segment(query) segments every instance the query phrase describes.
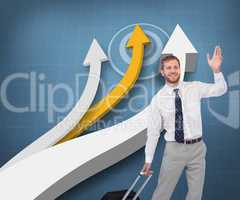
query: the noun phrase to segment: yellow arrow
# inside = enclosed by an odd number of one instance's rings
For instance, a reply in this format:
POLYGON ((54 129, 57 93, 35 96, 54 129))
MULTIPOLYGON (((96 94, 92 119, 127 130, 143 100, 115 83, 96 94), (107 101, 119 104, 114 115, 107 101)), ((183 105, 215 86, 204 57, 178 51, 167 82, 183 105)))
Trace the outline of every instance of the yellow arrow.
POLYGON ((85 130, 102 117, 122 99, 129 91, 135 83, 140 73, 142 66, 144 51, 144 45, 151 43, 149 39, 145 34, 140 26, 137 24, 134 29, 133 33, 127 43, 126 48, 132 48, 132 58, 126 73, 122 79, 115 88, 112 89, 109 94, 90 108, 85 114, 78 124, 64 137, 56 144, 58 144, 74 138, 78 136, 85 130))

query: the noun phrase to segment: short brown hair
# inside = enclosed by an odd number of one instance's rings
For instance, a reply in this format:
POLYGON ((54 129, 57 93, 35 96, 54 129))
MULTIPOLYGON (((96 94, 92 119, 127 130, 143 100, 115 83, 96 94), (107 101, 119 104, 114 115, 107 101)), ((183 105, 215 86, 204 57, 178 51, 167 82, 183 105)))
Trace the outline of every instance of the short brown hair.
POLYGON ((164 66, 164 62, 166 62, 172 60, 177 60, 177 61, 180 67, 180 62, 178 58, 175 56, 171 54, 169 55, 167 55, 162 58, 161 59, 160 66, 162 70, 164 66))

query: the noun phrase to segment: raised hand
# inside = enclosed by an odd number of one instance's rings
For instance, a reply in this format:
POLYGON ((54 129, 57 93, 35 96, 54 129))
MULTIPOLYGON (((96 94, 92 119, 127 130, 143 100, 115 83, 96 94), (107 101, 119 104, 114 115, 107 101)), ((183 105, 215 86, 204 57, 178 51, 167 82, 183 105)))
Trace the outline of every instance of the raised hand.
POLYGON ((216 73, 220 72, 220 69, 222 61, 222 55, 220 46, 216 46, 214 50, 213 56, 210 59, 210 56, 208 52, 207 57, 208 63, 212 70, 216 73))

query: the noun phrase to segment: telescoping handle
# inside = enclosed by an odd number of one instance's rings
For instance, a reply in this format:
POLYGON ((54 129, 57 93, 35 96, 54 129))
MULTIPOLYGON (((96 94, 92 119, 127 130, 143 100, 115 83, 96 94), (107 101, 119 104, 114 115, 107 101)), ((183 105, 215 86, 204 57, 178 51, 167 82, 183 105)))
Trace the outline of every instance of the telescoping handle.
MULTIPOLYGON (((122 199, 122 200, 126 200, 126 199, 130 193, 137 183, 138 181, 141 177, 142 175, 143 177, 143 173, 141 171, 140 173, 134 181, 133 183, 125 194, 123 198, 122 199)), ((144 182, 133 198, 133 200, 136 200, 137 198, 145 187, 148 182, 152 176, 153 172, 152 172, 144 182)))

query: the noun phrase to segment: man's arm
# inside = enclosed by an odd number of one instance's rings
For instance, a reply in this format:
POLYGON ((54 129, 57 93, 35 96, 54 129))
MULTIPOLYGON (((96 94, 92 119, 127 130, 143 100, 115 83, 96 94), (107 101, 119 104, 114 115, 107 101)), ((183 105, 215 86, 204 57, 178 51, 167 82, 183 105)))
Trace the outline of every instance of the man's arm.
POLYGON ((160 135, 161 123, 161 114, 156 104, 156 98, 152 99, 152 100, 150 104, 148 113, 147 118, 147 139, 145 149, 145 162, 150 163, 152 162, 154 154, 158 141, 160 135))
POLYGON ((223 72, 217 72, 219 73, 214 73, 214 83, 205 83, 198 81, 197 82, 199 90, 200 96, 202 98, 213 97, 220 96, 226 93, 227 91, 227 84, 222 73, 223 72))
POLYGON ((142 170, 143 174, 148 176, 149 175, 151 174, 150 167, 151 169, 151 165, 155 152, 156 148, 160 134, 162 119, 161 114, 156 104, 156 98, 153 98, 149 106, 149 109, 147 115, 147 139, 145 147, 145 163, 142 170))
POLYGON ((200 94, 201 97, 203 98, 216 96, 220 96, 227 92, 227 84, 221 71, 222 58, 222 54, 221 49, 219 46, 216 46, 214 50, 214 52, 212 57, 211 59, 209 54, 207 54, 207 60, 209 65, 213 72, 214 76, 214 83, 210 84, 210 83, 197 82, 200 94))

